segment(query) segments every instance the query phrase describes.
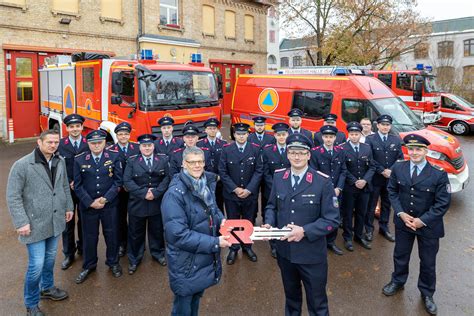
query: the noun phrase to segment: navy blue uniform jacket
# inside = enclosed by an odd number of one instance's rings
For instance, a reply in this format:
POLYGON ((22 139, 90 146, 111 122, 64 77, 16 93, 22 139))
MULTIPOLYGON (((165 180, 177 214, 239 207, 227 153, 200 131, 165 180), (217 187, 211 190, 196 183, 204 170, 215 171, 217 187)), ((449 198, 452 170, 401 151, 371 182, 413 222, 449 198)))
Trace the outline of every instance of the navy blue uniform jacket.
POLYGON ((220 159, 222 151, 224 145, 227 144, 227 141, 220 139, 216 138, 214 145, 215 146, 211 146, 207 137, 206 137, 197 142, 197 146, 201 148, 206 148, 209 150, 210 160, 210 166, 208 169, 209 171, 217 174, 218 172, 218 166, 220 159))
POLYGON ((175 137, 173 137, 170 142, 168 146, 167 147, 163 138, 158 139, 154 142, 155 148, 155 153, 161 153, 166 155, 170 155, 175 150, 184 146, 184 142, 181 138, 175 137))
POLYGON ((346 141, 342 146, 346 156, 346 165, 347 169, 344 190, 346 192, 360 192, 361 190, 354 185, 357 180, 365 180, 367 183, 362 191, 367 192, 370 192, 372 185, 372 178, 374 174, 375 170, 375 165, 373 159, 372 152, 370 146, 364 143, 359 143, 358 148, 359 146, 358 155, 354 150, 350 143, 346 141))
POLYGON ((264 132, 262 141, 259 140, 255 132, 253 133, 251 133, 248 138, 248 142, 253 143, 254 143, 260 146, 260 149, 263 150, 263 149, 266 145, 275 143, 275 138, 271 135, 265 132, 264 132))
POLYGON ((75 156, 85 151, 89 150, 89 148, 85 137, 83 135, 81 142, 79 143, 79 147, 77 151, 74 148, 72 143, 70 142, 69 137, 65 137, 61 139, 58 149, 59 154, 65 159, 66 165, 67 175, 69 182, 73 181, 74 173, 73 174, 74 160, 75 156))
POLYGON ((373 134, 368 136, 367 135, 365 143, 371 146, 373 156, 376 168, 376 170, 373 179, 373 186, 385 186, 389 180, 380 174, 386 169, 392 169, 392 168, 396 161, 404 159, 403 153, 401 148, 402 144, 401 139, 397 136, 389 134, 386 142, 383 142, 378 133, 373 134))
POLYGON ((290 167, 290 163, 287 157, 286 149, 284 155, 281 154, 277 145, 275 144, 270 144, 264 147, 262 154, 263 166, 263 178, 265 182, 265 188, 264 195, 267 199, 270 194, 275 170, 290 167))
MULTIPOLYGON (((344 133, 340 131, 338 131, 336 135, 336 138, 334 143, 335 147, 336 145, 340 145, 346 142, 346 137, 344 133)), ((320 132, 316 132, 314 136, 314 144, 315 146, 319 146, 323 145, 324 142, 322 138, 322 134, 320 132)))
POLYGON ((311 149, 311 153, 310 166, 314 169, 322 172, 328 175, 333 183, 334 187, 343 190, 345 182, 347 169, 345 161, 346 157, 343 148, 340 146, 334 146, 332 155, 329 154, 323 146, 319 146, 311 149))

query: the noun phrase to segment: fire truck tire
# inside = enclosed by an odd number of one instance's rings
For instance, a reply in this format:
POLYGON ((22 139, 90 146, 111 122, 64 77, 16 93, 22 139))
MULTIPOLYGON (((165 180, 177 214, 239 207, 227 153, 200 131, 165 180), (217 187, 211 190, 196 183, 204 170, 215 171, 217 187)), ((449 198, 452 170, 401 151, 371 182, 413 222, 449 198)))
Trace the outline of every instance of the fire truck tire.
POLYGON ((457 135, 465 135, 469 133, 470 132, 470 128, 469 125, 462 121, 454 121, 451 125, 450 127, 452 132, 457 135))

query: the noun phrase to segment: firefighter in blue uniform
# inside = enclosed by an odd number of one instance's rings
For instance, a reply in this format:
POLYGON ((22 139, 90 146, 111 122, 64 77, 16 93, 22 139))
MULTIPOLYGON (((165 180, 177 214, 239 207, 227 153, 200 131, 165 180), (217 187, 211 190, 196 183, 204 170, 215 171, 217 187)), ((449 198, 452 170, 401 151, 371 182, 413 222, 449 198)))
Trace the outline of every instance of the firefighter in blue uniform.
MULTIPOLYGON (((323 115, 323 117, 324 121, 323 126, 332 126, 336 127, 337 115, 335 114, 330 113, 323 115)), ((340 145, 346 142, 346 137, 344 133, 338 130, 334 144, 336 146, 340 145)), ((321 132, 317 132, 314 136, 314 144, 315 146, 319 146, 323 144, 323 141, 321 132)))
POLYGON ((82 254, 82 236, 81 219, 78 210, 79 201, 74 191, 73 169, 75 156, 83 152, 88 150, 86 138, 82 136, 84 118, 80 115, 76 114, 70 114, 64 118, 64 121, 68 135, 60 140, 60 143, 58 149, 60 155, 65 158, 67 174, 70 185, 72 198, 74 205, 74 215, 71 221, 67 222, 65 231, 62 233, 63 251, 65 257, 61 265, 61 269, 65 270, 69 268, 72 264, 74 262, 76 250, 77 250, 78 254, 82 254), (77 213, 77 225, 78 239, 76 244, 75 231, 76 222, 75 217, 77 213))
MULTIPOLYGON (((234 131, 235 142, 224 146, 219 165, 219 174, 224 186, 224 197, 227 219, 246 219, 254 223, 258 207, 258 200, 259 188, 263 172, 263 167, 261 158, 259 145, 248 142, 249 129, 250 125, 243 123, 237 123, 233 125, 234 131)), ((240 245, 236 244, 231 246, 227 259, 227 264, 234 264, 240 245)), ((243 250, 252 262, 257 262, 257 256, 250 245, 244 245, 243 250)))
POLYGON ((366 239, 371 242, 373 238, 374 225, 373 225, 376 206, 380 196, 381 204, 381 209, 379 219, 379 233, 383 235, 388 241, 395 242, 394 236, 390 233, 388 225, 390 214, 390 202, 387 189, 388 181, 393 166, 397 160, 403 160, 402 143, 400 137, 395 135, 389 134, 392 122, 392 117, 385 114, 377 117, 377 125, 378 131, 366 138, 366 143, 371 146, 372 151, 376 167, 375 173, 373 177, 373 190, 370 197, 369 206, 366 216, 365 221, 366 239))
POLYGON ((290 129, 289 127, 288 131, 289 135, 296 133, 299 133, 304 135, 309 139, 310 139, 312 146, 310 147, 313 147, 313 136, 312 132, 301 127, 302 122, 302 118, 304 114, 303 111, 298 108, 293 108, 288 112, 290 129))
MULTIPOLYGON (((170 156, 170 173, 171 177, 181 171, 183 162, 183 152, 186 147, 196 147, 199 139, 199 129, 194 125, 192 121, 188 121, 185 125, 183 129, 183 136, 184 146, 181 147, 173 151, 170 156)), ((205 147, 200 147, 203 151, 205 155, 205 170, 211 172, 212 172, 212 164, 210 152, 209 148, 205 147)))
MULTIPOLYGON (((128 122, 122 122, 117 125, 114 130, 118 139, 117 143, 108 147, 108 149, 119 153, 119 158, 122 165, 122 170, 125 170, 126 162, 129 157, 139 153, 139 147, 137 143, 131 142, 129 140, 132 127, 128 122)), ((122 186, 118 195, 119 203, 118 201, 119 223, 119 257, 123 257, 125 255, 127 246, 127 233, 128 229, 127 218, 127 207, 129 198, 129 194, 122 186)))
POLYGON ((287 137, 287 154, 292 168, 280 169, 275 172, 271 194, 266 208, 264 226, 265 228, 275 227, 282 228, 286 226, 292 229, 288 236, 276 241, 277 259, 280 269, 286 298, 285 307, 285 315, 302 315, 302 291, 301 284, 304 285, 309 315, 328 315, 329 311, 326 290, 328 268, 326 243, 325 236, 332 231, 337 229, 339 216, 338 201, 334 191, 332 183, 328 176, 307 166, 310 156, 311 140, 300 134, 294 134, 287 137))
POLYGON ((170 181, 169 176, 169 161, 167 156, 163 154, 154 154, 154 142, 157 138, 151 134, 142 134, 138 138, 140 154, 130 157, 125 170, 123 180, 124 186, 130 194, 130 198, 128 203, 129 213, 129 229, 128 233, 129 243, 128 254, 129 264, 128 271, 130 275, 135 272, 143 257, 145 248, 145 238, 148 234, 148 244, 152 257, 162 266, 166 266, 163 224, 161 214, 161 200, 168 187, 170 181))
POLYGON ((383 289, 383 293, 387 296, 393 295, 402 289, 408 278, 410 257, 415 239, 417 240, 420 263, 420 269, 418 281, 418 286, 426 311, 433 316, 437 313, 437 307, 433 299, 436 283, 436 258, 439 248, 439 239, 445 236, 443 218, 448 210, 451 198, 449 180, 446 172, 438 169, 431 165, 426 159, 430 142, 421 135, 413 134, 408 134, 403 139, 408 151, 409 161, 398 162, 394 164, 388 186, 389 197, 395 214, 394 218, 396 239, 394 251, 394 271, 391 276, 391 280, 383 289))
MULTIPOLYGON (((218 166, 223 148, 227 141, 216 137, 219 132, 219 128, 220 122, 215 118, 209 118, 204 124, 205 132, 207 136, 197 142, 197 146, 201 148, 208 148, 210 156, 210 162, 211 166, 209 170, 211 172, 218 174, 218 166)), ((216 201, 218 208, 222 211, 224 211, 223 186, 222 181, 219 179, 216 184, 216 201)))
POLYGON ((76 156, 74 164, 74 179, 75 191, 80 201, 79 208, 81 213, 83 238, 83 269, 75 280, 78 284, 84 282, 90 274, 96 269, 97 261, 97 247, 99 235, 99 223, 101 224, 106 246, 106 263, 110 268, 114 277, 120 277, 122 273, 118 255, 118 212, 117 208, 118 200, 117 195, 122 182, 122 176, 123 172, 118 153, 105 149, 106 132, 99 130, 93 130, 86 137, 90 150, 76 156))
POLYGON ((266 145, 275 143, 274 142, 274 137, 269 134, 265 132, 265 126, 266 118, 262 116, 259 116, 251 118, 254 122, 254 126, 255 132, 251 133, 248 138, 249 142, 257 144, 263 149, 266 145))
MULTIPOLYGON (((290 163, 287 156, 286 147, 286 140, 288 136, 288 130, 289 126, 285 123, 277 123, 272 126, 274 133, 275 143, 266 145, 262 152, 263 170, 263 180, 265 183, 265 189, 263 193, 265 197, 265 201, 267 201, 270 195, 274 175, 276 170, 289 167, 290 163)), ((274 241, 270 241, 271 251, 272 257, 276 258, 276 250, 274 241)), ((262 209, 262 217, 265 218, 264 209, 262 209)))
MULTIPOLYGON (((332 182, 334 187, 335 194, 340 202, 345 182, 346 174, 347 170, 345 160, 345 153, 342 147, 333 145, 338 131, 336 127, 329 125, 325 125, 320 128, 320 132, 322 135, 323 143, 322 145, 311 149, 311 156, 310 165, 312 168, 328 175, 332 182)), ((343 254, 342 250, 336 245, 335 241, 337 237, 337 230, 335 230, 326 236, 328 249, 332 250, 335 254, 339 255, 343 254)))
POLYGON ((357 241, 364 249, 371 249, 370 243, 365 240, 364 229, 364 221, 368 206, 372 179, 375 171, 375 167, 370 146, 360 142, 362 134, 362 125, 357 122, 351 122, 347 124, 348 138, 347 143, 342 144, 342 148, 346 155, 346 165, 347 169, 344 190, 341 203, 341 210, 343 221, 343 235, 345 248, 350 251, 354 251, 352 240, 357 241), (353 219, 355 215, 354 226, 353 219))
POLYGON ((160 126, 162 136, 155 141, 155 153, 162 153, 166 155, 170 155, 173 151, 184 146, 184 141, 180 138, 173 136, 173 129, 174 122, 173 118, 169 117, 163 117, 157 121, 160 126))

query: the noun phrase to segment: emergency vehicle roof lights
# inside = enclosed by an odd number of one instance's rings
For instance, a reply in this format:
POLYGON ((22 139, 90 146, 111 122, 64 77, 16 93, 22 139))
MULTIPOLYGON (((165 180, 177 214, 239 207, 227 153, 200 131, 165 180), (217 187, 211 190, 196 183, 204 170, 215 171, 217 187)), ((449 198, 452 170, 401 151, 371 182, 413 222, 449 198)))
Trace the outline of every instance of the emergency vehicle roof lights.
POLYGON ((353 75, 367 75, 370 67, 362 66, 312 66, 308 67, 301 67, 289 69, 285 69, 279 70, 278 74, 298 74, 319 75, 334 75, 338 76, 353 75))

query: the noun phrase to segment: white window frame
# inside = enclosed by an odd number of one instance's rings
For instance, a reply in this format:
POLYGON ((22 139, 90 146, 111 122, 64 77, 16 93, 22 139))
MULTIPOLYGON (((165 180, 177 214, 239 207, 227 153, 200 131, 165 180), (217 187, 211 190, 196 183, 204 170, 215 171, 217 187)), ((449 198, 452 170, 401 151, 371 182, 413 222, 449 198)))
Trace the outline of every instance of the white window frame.
POLYGON ((179 25, 180 21, 179 20, 179 0, 176 0, 176 6, 174 6, 166 4, 161 4, 161 1, 160 4, 160 25, 161 23, 161 7, 166 8, 167 23, 163 25, 179 25), (176 24, 172 23, 171 24, 170 9, 175 9, 176 11, 177 16, 176 17, 177 19, 176 24))

